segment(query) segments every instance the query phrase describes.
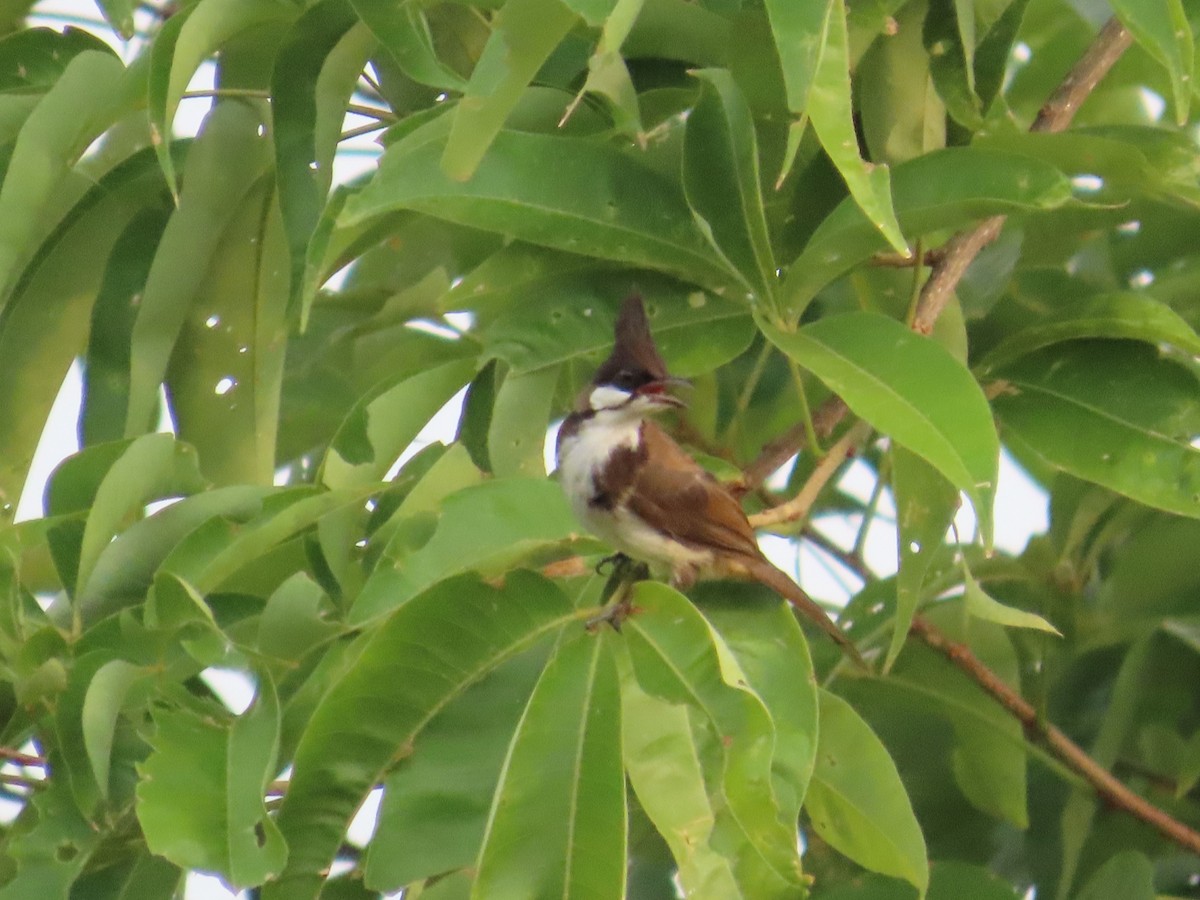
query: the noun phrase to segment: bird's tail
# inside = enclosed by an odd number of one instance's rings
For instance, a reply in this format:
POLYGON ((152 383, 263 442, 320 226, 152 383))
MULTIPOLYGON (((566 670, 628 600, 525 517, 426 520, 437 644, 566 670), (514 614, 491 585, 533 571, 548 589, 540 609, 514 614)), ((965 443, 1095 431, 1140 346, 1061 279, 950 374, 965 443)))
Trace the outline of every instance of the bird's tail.
POLYGON ((748 575, 786 599, 800 613, 818 626, 837 643, 844 653, 863 669, 869 668, 853 642, 830 618, 824 609, 818 604, 798 585, 788 576, 765 559, 759 559, 743 563, 748 575))

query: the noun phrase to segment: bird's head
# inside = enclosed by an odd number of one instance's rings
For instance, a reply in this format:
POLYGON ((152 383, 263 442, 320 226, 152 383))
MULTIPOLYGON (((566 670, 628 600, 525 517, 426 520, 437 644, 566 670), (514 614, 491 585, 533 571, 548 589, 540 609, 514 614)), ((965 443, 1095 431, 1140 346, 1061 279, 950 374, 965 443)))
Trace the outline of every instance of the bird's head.
POLYGON ((594 412, 613 411, 636 417, 642 417, 668 408, 685 406, 684 402, 669 392, 669 388, 688 383, 669 374, 653 340, 641 298, 638 294, 632 294, 625 299, 615 326, 615 342, 612 352, 597 370, 590 387, 581 399, 581 405, 594 412))

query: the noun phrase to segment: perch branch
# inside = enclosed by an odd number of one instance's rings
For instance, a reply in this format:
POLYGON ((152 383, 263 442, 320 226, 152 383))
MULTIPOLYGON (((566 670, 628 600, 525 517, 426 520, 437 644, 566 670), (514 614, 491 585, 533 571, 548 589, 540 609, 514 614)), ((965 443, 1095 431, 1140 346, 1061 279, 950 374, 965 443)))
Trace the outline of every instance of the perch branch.
MULTIPOLYGON (((1030 130, 1036 132, 1057 132, 1067 129, 1079 108, 1132 42, 1130 33, 1114 17, 1104 26, 1087 50, 1044 104, 1030 130)), ((981 250, 999 235, 1005 220, 1005 216, 993 216, 956 235, 943 247, 934 251, 936 263, 921 292, 913 322, 914 330, 928 335, 966 270, 981 250)), ((798 424, 765 447, 759 457, 746 469, 745 484, 752 490, 807 444, 804 429, 798 424)), ((842 419, 848 410, 841 398, 831 397, 814 413, 818 431, 830 432, 842 419)))
POLYGON ((1132 791, 1056 727, 1042 720, 1033 706, 981 662, 965 644, 953 641, 926 620, 919 616, 913 620, 910 633, 944 656, 998 702, 1023 725, 1028 738, 1048 748, 1052 754, 1089 783, 1098 796, 1114 807, 1120 809, 1150 825, 1165 837, 1191 852, 1200 854, 1200 834, 1132 791))

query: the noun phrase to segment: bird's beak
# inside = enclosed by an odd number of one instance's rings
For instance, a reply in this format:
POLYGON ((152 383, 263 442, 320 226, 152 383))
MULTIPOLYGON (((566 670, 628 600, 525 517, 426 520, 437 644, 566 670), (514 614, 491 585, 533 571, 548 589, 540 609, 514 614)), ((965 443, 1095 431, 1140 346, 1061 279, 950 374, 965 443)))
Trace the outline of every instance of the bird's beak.
POLYGON ((687 402, 668 392, 671 388, 691 388, 691 383, 685 379, 668 376, 668 377, 649 382, 638 389, 637 394, 657 404, 665 406, 685 407, 687 402))

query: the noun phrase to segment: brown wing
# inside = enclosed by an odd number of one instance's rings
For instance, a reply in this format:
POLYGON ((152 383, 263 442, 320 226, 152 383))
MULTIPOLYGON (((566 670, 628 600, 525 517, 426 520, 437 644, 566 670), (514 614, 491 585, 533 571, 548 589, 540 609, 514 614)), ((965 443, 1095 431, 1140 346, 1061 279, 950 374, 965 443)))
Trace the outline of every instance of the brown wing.
POLYGON ((642 439, 647 461, 639 467, 634 488, 629 497, 632 511, 685 544, 728 551, 757 558, 761 556, 754 533, 738 501, 718 482, 695 462, 655 423, 647 421, 643 426, 642 439))

